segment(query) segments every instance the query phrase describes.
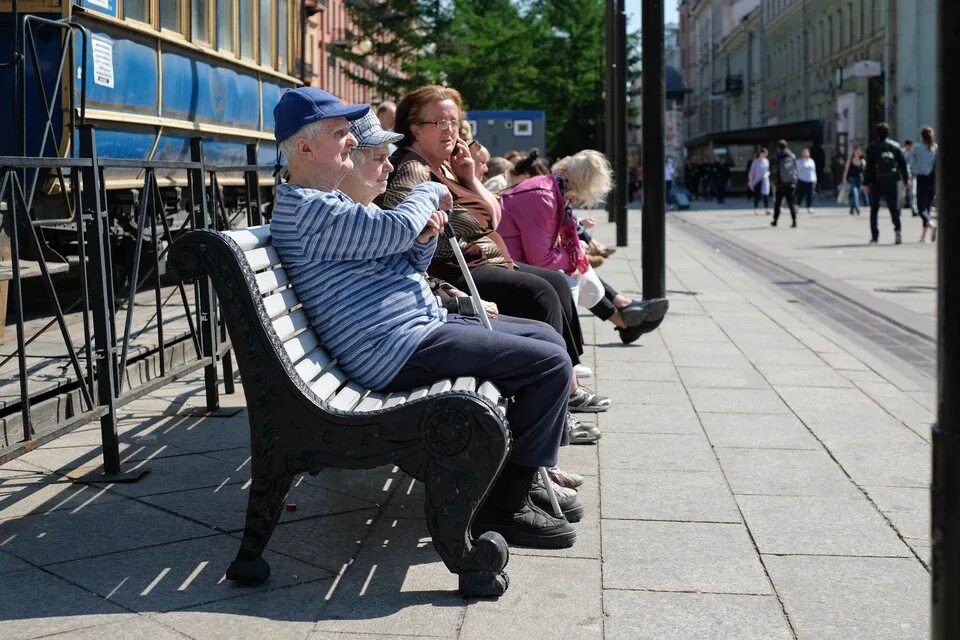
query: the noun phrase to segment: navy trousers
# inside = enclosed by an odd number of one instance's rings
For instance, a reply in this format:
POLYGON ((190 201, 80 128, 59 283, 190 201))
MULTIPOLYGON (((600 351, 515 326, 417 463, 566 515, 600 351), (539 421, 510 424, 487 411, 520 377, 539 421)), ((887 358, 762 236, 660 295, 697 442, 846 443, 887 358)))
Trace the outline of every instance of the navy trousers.
POLYGON ((563 340, 552 327, 541 322, 511 318, 492 321, 493 331, 486 330, 478 319, 451 314, 444 325, 425 338, 394 378, 382 390, 387 391, 405 390, 430 384, 442 379, 468 376, 491 380, 504 395, 514 397, 507 414, 513 438, 513 444, 509 459, 514 464, 532 467, 553 466, 557 463, 558 448, 564 431, 568 396, 572 379, 572 366, 563 340))
POLYGON ((891 184, 883 185, 875 184, 870 186, 869 196, 870 204, 870 216, 871 238, 876 241, 879 237, 878 213, 881 205, 881 199, 885 200, 890 212, 895 232, 901 232, 901 223, 898 196, 898 186, 896 182, 891 184))

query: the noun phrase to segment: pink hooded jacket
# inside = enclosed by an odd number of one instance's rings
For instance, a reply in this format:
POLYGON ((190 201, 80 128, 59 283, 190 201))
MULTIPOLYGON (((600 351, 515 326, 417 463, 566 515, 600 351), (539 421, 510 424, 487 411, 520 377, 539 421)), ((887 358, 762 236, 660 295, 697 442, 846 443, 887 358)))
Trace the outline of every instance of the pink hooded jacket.
POLYGON ((503 239, 513 260, 546 269, 572 271, 573 267, 569 254, 558 242, 565 212, 565 203, 556 179, 552 173, 527 179, 500 194, 502 216, 497 230, 503 239))

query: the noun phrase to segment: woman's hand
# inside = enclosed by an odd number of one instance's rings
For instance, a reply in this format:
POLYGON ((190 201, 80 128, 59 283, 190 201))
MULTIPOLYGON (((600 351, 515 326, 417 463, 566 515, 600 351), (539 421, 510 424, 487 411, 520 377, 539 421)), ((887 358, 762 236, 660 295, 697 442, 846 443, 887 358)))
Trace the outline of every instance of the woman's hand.
POLYGON ((596 219, 592 217, 586 217, 588 218, 581 219, 581 223, 585 229, 589 229, 593 228, 596 224, 596 219))
POLYGON ((443 190, 443 194, 438 201, 438 210, 445 211, 452 209, 453 205, 453 197, 448 188, 444 185, 440 185, 443 190))
POLYGON ((421 244, 427 244, 442 231, 447 219, 445 211, 434 211, 423 230, 417 238, 417 242, 421 244))
POLYGON ((469 185, 476 179, 475 170, 475 162, 469 151, 468 145, 462 140, 458 139, 454 150, 451 155, 450 163, 454 174, 459 182, 464 185, 469 185))
POLYGON ((497 318, 499 314, 499 311, 496 303, 492 302, 485 301, 481 301, 484 311, 489 319, 493 320, 497 318))

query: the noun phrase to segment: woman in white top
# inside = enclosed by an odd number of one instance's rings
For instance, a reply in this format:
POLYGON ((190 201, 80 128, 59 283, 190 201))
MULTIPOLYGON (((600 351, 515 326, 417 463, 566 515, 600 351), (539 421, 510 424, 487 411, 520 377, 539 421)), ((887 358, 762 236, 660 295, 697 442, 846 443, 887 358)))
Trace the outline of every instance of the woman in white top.
POLYGON ((934 130, 930 127, 924 127, 920 132, 922 142, 914 146, 908 159, 913 174, 916 180, 917 208, 923 222, 923 228, 920 243, 925 241, 928 230, 932 229, 931 240, 936 241, 936 227, 931 227, 930 214, 935 194, 935 177, 936 159, 938 148, 934 138, 934 130))
POLYGON ((801 151, 801 158, 797 160, 798 177, 797 194, 797 205, 800 207, 806 198, 807 213, 813 213, 811 209, 814 190, 817 182, 816 163, 811 157, 809 149, 805 148, 801 151))
POLYGON ((756 214, 757 212, 759 203, 762 198, 767 215, 770 215, 769 205, 770 185, 770 166, 768 158, 768 150, 764 147, 762 147, 751 164, 748 179, 748 186, 753 193, 754 197, 754 209, 756 214))

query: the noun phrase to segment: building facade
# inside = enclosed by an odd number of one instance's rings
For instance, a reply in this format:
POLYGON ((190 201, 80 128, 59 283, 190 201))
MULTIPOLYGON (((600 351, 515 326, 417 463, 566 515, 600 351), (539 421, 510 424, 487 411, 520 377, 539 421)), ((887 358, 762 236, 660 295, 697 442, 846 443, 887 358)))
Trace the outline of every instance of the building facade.
POLYGON ((308 18, 304 50, 304 56, 309 77, 304 78, 305 83, 329 91, 345 102, 354 103, 377 103, 387 98, 375 95, 375 88, 361 84, 347 75, 348 68, 359 75, 372 79, 373 71, 350 63, 335 56, 331 50, 333 44, 352 46, 358 53, 364 50, 364 34, 356 33, 348 12, 345 0, 313 0, 315 13, 308 18))
POLYGON ((935 0, 680 0, 682 67, 686 83, 692 88, 686 111, 688 154, 705 161, 730 152, 737 166, 744 166, 754 147, 786 137, 795 147, 810 146, 828 174, 833 154, 845 157, 853 145, 869 142, 875 123, 888 119, 898 139, 917 138, 919 127, 933 122, 936 110, 934 78, 935 60, 935 0))

